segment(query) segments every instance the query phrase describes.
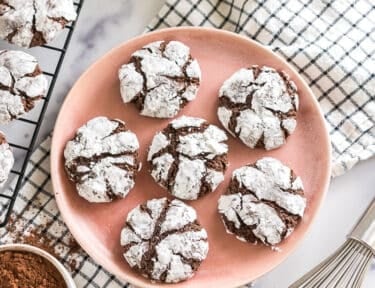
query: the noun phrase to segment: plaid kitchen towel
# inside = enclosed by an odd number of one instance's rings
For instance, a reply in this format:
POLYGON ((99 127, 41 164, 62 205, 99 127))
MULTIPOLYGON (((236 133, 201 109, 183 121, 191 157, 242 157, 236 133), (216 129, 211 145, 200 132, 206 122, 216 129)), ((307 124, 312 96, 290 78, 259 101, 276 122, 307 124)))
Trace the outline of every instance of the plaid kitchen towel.
MULTIPOLYGON (((298 70, 313 90, 320 103, 329 127, 333 150, 333 176, 341 175, 359 161, 373 156, 375 151, 374 125, 375 103, 373 95, 375 89, 374 68, 375 34, 375 8, 369 1, 304 1, 300 0, 286 1, 271 0, 267 1, 223 0, 168 0, 157 16, 149 26, 148 30, 173 26, 190 25, 215 27, 240 33, 258 41, 281 55, 298 70)), ((12 229, 0 229, 0 244, 17 241, 17 234, 38 230, 44 242, 54 248, 55 252, 64 264, 71 270, 78 287, 98 288, 127 287, 131 286, 121 282, 98 265, 85 253, 71 244, 72 237, 62 220, 54 199, 50 178, 49 161, 50 139, 46 139, 36 150, 31 159, 26 176, 26 182, 19 194, 15 207, 12 229)), ((0 202, 0 215, 2 207, 0 202)))

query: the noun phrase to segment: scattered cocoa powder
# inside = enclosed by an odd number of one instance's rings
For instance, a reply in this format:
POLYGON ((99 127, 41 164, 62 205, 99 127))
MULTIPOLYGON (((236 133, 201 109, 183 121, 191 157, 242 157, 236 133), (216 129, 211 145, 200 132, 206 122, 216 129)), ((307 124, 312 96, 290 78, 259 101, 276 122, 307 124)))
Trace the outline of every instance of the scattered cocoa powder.
POLYGON ((76 253, 82 251, 82 249, 80 245, 78 244, 74 238, 70 238, 68 244, 71 253, 76 253))
MULTIPOLYGON (((67 235, 66 243, 63 245, 67 245, 69 256, 65 256, 64 251, 59 250, 56 244, 56 240, 48 237, 46 230, 52 225, 53 221, 46 222, 46 223, 37 227, 33 227, 31 226, 25 230, 16 228, 26 226, 20 219, 13 216, 8 223, 6 228, 12 239, 12 243, 17 243, 28 244, 39 248, 47 252, 53 256, 60 261, 66 264, 68 268, 71 272, 75 271, 79 265, 78 261, 73 256, 83 253, 83 251, 80 246, 71 235, 67 235)), ((0 284, 0 288, 4 288, 1 286, 0 284)))
POLYGON ((71 259, 68 263, 70 270, 71 271, 75 271, 77 268, 78 264, 76 260, 75 259, 71 259))
POLYGON ((55 251, 53 247, 53 241, 43 235, 43 229, 51 223, 46 223, 41 227, 33 228, 29 228, 24 231, 16 229, 17 225, 17 219, 11 218, 7 226, 8 231, 11 235, 14 243, 18 243, 27 244, 37 247, 47 252, 55 257, 59 259, 59 255, 55 251))
POLYGON ((49 261, 38 255, 29 252, 9 251, 0 252, 0 287, 5 288, 67 288, 67 287, 63 278, 56 268, 49 261))

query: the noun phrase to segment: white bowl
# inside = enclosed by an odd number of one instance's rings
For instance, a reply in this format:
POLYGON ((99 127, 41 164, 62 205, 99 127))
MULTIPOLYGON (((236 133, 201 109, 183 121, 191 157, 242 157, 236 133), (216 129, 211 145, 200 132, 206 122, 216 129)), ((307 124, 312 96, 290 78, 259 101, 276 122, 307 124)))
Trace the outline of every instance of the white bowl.
POLYGON ((20 251, 32 253, 40 256, 44 258, 50 262, 56 268, 63 278, 66 284, 67 288, 77 288, 77 287, 70 274, 65 268, 57 259, 47 252, 43 250, 33 246, 25 244, 8 244, 4 245, 0 245, 0 252, 9 251, 20 251))

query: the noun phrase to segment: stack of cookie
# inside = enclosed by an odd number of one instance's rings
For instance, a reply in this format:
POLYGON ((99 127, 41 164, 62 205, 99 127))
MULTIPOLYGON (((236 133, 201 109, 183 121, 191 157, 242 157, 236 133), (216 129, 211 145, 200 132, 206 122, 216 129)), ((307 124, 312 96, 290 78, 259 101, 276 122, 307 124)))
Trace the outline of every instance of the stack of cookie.
MULTIPOLYGON (((228 136, 224 130, 200 118, 183 115, 169 122, 163 130, 156 133, 150 143, 147 155, 147 164, 151 177, 170 194, 170 198, 151 199, 129 211, 119 242, 124 248, 124 258, 131 267, 145 277, 157 282, 176 283, 192 277, 208 254, 208 236, 206 230, 199 223, 195 209, 182 201, 192 201, 214 192, 224 180, 228 164, 228 136)), ((236 236, 239 240, 256 244, 260 243, 276 250, 276 245, 291 234, 303 217, 306 205, 302 181, 292 170, 275 158, 265 157, 234 170, 227 192, 219 197, 217 217, 221 217, 227 232, 236 236)), ((237 71, 223 83, 218 96, 217 116, 222 125, 229 133, 251 149, 258 148, 268 150, 276 149, 282 146, 295 129, 298 106, 298 93, 295 85, 284 72, 268 67, 254 66, 237 71)), ((64 152, 66 173, 75 184, 80 196, 91 202, 109 202, 126 196, 136 184, 135 176, 142 166, 138 158, 139 143, 136 134, 126 128, 126 123, 120 120, 100 116, 90 120, 78 130, 73 138, 66 145, 64 152)), ((173 118, 190 102, 196 98, 201 81, 201 71, 197 60, 192 57, 189 46, 177 41, 157 41, 147 45, 132 54, 129 61, 120 67, 119 72, 121 98, 124 103, 133 103, 142 116, 157 118, 173 118)))
MULTIPOLYGON (((76 14, 72 0, 2 0, 0 4, 0 38, 12 44, 25 48, 30 48, 36 46, 40 46, 54 40, 59 31, 63 30, 65 26, 76 18, 76 14)), ((33 56, 21 51, 13 50, 2 50, 0 53, 0 125, 8 124, 13 120, 18 118, 33 109, 39 100, 46 96, 48 86, 48 82, 46 78, 43 74, 37 61, 33 56)), ((0 186, 4 185, 8 178, 14 162, 14 157, 3 133, 0 132, 0 186)))

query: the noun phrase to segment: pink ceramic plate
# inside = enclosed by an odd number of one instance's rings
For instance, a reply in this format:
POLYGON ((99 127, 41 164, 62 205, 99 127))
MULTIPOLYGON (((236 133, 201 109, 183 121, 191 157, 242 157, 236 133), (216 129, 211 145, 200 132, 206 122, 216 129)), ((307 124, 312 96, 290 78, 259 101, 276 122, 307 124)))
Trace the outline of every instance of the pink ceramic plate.
POLYGON ((150 33, 131 40, 111 51, 94 64, 77 82, 68 95, 58 117, 53 137, 51 161, 52 179, 58 205, 64 219, 70 230, 81 246, 99 263, 112 273, 125 280, 142 287, 169 286, 152 283, 133 272, 124 260, 120 243, 120 232, 128 211, 147 199, 166 196, 166 192, 155 183, 147 171, 146 150, 155 132, 164 128, 169 121, 140 117, 133 104, 124 105, 121 100, 117 71, 121 65, 129 60, 131 53, 150 42, 160 40, 179 40, 190 46, 192 55, 199 61, 203 77, 197 98, 179 113, 204 118, 221 127, 216 115, 218 90, 225 79, 238 69, 254 64, 266 65, 285 70, 295 82, 300 92, 300 106, 297 129, 282 148, 269 152, 259 149, 251 150, 234 138, 229 139, 229 159, 230 165, 224 181, 215 192, 196 201, 188 202, 198 210, 200 223, 207 229, 210 247, 208 256, 194 278, 173 287, 233 287, 252 281, 273 268, 284 260, 303 238, 312 222, 326 191, 330 176, 330 144, 323 118, 313 94, 301 77, 282 59, 267 49, 247 38, 223 31, 203 28, 173 28, 150 33), (263 156, 274 156, 291 166, 302 177, 308 201, 307 210, 302 222, 292 235, 280 247, 283 251, 279 253, 261 245, 255 246, 239 241, 233 236, 226 233, 217 213, 217 200, 227 187, 232 171, 242 165, 255 161, 263 156), (63 149, 67 141, 72 138, 77 128, 98 114, 125 120, 130 129, 136 133, 140 142, 140 158, 144 165, 137 178, 136 186, 125 199, 106 204, 91 204, 79 197, 64 171, 63 149))

